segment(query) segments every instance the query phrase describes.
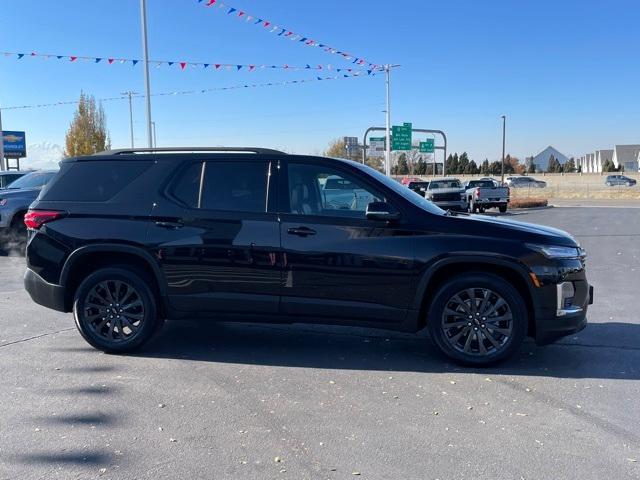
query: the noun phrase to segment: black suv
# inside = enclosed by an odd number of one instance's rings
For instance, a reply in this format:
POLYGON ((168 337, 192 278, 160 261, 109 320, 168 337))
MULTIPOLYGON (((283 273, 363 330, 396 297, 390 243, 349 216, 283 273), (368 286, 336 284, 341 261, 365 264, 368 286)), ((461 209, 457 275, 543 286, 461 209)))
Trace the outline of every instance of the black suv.
POLYGON ((352 161, 293 155, 267 149, 199 149, 121 150, 62 161, 60 171, 32 205, 24 220, 29 229, 25 286, 35 302, 62 312, 73 311, 79 332, 93 347, 110 352, 130 351, 148 341, 164 319, 209 318, 272 322, 300 322, 366 326, 413 332, 427 327, 435 344, 448 356, 467 365, 487 365, 514 354, 527 334, 542 344, 584 328, 587 306, 592 300, 592 290, 585 277, 584 251, 569 234, 555 229, 473 215, 447 213, 406 187, 372 169, 352 161), (339 202, 323 188, 328 177, 345 179, 353 191, 341 190, 339 202))

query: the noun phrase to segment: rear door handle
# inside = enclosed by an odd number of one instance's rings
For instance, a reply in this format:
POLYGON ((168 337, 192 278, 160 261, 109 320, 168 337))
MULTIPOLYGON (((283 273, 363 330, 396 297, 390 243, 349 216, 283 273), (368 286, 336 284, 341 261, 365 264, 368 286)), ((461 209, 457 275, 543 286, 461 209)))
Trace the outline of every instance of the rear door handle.
POLYGON ((303 237, 314 235, 318 232, 310 228, 306 227, 292 227, 294 228, 289 228, 287 231, 288 234, 295 235, 303 237))
POLYGON ((156 221, 155 224, 159 227, 170 229, 178 229, 183 227, 185 225, 181 222, 165 221, 156 221))

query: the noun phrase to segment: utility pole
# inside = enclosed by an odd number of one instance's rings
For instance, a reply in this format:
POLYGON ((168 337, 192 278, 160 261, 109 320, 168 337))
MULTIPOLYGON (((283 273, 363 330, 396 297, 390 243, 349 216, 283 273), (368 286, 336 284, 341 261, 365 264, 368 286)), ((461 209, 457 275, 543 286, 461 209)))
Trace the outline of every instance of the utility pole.
POLYGON ((503 115, 501 117, 503 121, 502 152, 501 173, 501 185, 504 185, 504 179, 505 157, 505 145, 506 123, 506 117, 507 116, 503 115))
POLYGON ((134 95, 138 95, 138 93, 133 91, 126 91, 121 93, 123 94, 121 95, 127 95, 128 97, 129 106, 130 120, 130 138, 131 148, 134 148, 134 131, 133 124, 132 101, 132 96, 134 95))
POLYGON ((146 7, 146 0, 140 0, 141 16, 142 38, 144 69, 146 104, 147 129, 148 147, 152 148, 153 139, 152 135, 151 98, 149 67, 149 58, 148 51, 147 30, 146 7))
POLYGON ((2 111, 0 108, 0 171, 6 170, 5 169, 5 162, 4 141, 4 136, 2 126, 2 111))

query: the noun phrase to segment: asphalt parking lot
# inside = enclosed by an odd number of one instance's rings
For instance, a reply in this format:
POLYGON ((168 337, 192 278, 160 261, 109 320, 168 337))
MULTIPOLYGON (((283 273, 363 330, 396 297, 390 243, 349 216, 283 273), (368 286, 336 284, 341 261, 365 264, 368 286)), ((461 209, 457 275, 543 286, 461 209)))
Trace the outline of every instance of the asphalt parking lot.
POLYGON ((460 368, 438 356, 427 338, 363 329, 331 327, 169 323, 158 337, 137 355, 109 356, 91 349, 76 332, 71 315, 56 313, 33 304, 21 287, 24 258, 0 256, 0 478, 243 479, 548 479, 552 478, 627 479, 640 478, 640 319, 637 306, 640 288, 640 209, 562 207, 512 214, 509 218, 563 228, 576 235, 588 252, 589 279, 595 287, 595 303, 590 310, 587 330, 542 348, 528 341, 515 359, 496 368, 477 370, 460 368))

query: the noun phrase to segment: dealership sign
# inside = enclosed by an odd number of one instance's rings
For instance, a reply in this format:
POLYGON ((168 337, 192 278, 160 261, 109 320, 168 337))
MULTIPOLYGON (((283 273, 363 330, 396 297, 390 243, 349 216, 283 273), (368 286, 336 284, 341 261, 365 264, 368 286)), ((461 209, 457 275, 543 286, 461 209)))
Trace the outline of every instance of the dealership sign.
POLYGON ((26 157, 26 148, 25 131, 5 131, 2 132, 2 137, 4 149, 4 156, 7 158, 19 158, 26 157))

